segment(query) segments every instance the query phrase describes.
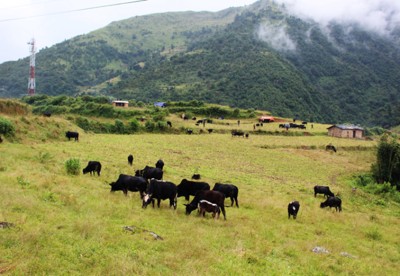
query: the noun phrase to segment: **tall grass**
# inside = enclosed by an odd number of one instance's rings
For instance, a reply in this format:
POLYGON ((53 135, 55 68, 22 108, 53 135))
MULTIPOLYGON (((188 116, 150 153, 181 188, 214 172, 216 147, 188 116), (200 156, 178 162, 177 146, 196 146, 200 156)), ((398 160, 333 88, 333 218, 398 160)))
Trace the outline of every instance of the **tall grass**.
POLYGON ((7 268, 9 273, 19 275, 23 274, 158 275, 291 275, 397 275, 400 256, 398 228, 400 215, 399 204, 389 201, 384 206, 378 203, 380 195, 369 194, 359 189, 354 193, 352 176, 369 170, 375 154, 372 150, 339 150, 343 146, 358 146, 373 149, 374 141, 354 141, 318 136, 299 137, 251 136, 247 139, 234 137, 229 134, 182 135, 143 134, 137 135, 99 135, 85 134, 79 142, 69 142, 62 139, 32 144, 9 144, 0 146, 0 197, 0 220, 14 223, 16 227, 0 230, 0 271, 7 268), (138 193, 130 193, 127 198, 120 192, 110 193, 109 183, 116 180, 120 173, 132 174, 146 165, 153 165, 160 157, 165 161, 164 179, 179 184, 182 178, 189 178, 195 171, 212 186, 216 182, 233 183, 239 187, 239 208, 227 208, 227 221, 199 217, 194 213, 187 217, 184 212, 184 199, 179 197, 177 210, 170 209, 167 202, 161 202, 161 208, 142 209, 138 193), (65 171, 64 161, 74 157, 85 163, 90 160, 99 160, 103 166, 101 177, 87 175, 71 176, 65 171), (343 203, 343 212, 318 208, 323 196, 314 198, 312 188, 316 184, 329 185, 334 193, 340 193, 343 203), (287 219, 287 204, 296 198, 301 205, 297 220, 287 219), (147 231, 125 231, 123 226, 134 226, 158 233, 164 240, 156 240, 147 231), (332 141, 339 149, 336 155, 319 147, 332 141), (317 254, 311 251, 316 245, 328 249, 329 254, 317 254), (128 165, 126 159, 131 152, 134 156, 133 168, 128 165))

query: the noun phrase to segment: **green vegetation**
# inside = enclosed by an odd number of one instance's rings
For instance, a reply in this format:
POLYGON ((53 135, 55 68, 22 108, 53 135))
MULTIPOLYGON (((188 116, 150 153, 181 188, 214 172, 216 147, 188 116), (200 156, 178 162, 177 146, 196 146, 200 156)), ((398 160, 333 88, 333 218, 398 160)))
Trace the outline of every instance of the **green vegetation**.
POLYGON ((80 160, 76 158, 70 158, 72 159, 68 159, 65 163, 65 166, 67 174, 74 175, 79 175, 80 173, 80 160))
POLYGON ((15 132, 15 128, 13 124, 8 120, 4 118, 0 117, 0 134, 4 135, 8 137, 13 137, 15 132))
POLYGON ((396 187, 400 191, 400 147, 397 136, 391 137, 388 135, 383 135, 378 145, 377 150, 377 157, 376 163, 373 164, 372 169, 372 174, 376 182, 381 184, 387 182, 396 187))
MULTIPOLYGON (((15 275, 62 274, 119 275, 123 274, 142 275, 158 274, 169 275, 262 275, 266 273, 273 275, 396 275, 399 269, 399 246, 398 223, 400 212, 399 193, 387 184, 375 185, 380 191, 371 191, 365 176, 375 159, 376 141, 331 138, 325 135, 289 136, 250 135, 249 139, 230 136, 229 130, 238 127, 233 119, 216 121, 211 125, 218 130, 227 132, 201 133, 202 127, 192 135, 153 134, 121 135, 82 133, 79 142, 68 142, 60 128, 79 129, 59 115, 48 118, 33 115, 14 117, 4 116, 15 124, 20 143, 3 142, 0 146, 0 222, 13 223, 10 228, 0 228, 0 272, 15 275), (165 163, 164 179, 177 184, 184 178, 189 178, 195 172, 213 187, 214 182, 233 183, 239 187, 239 208, 227 207, 227 221, 198 217, 195 212, 187 217, 184 211, 184 198, 178 198, 178 210, 169 209, 167 202, 163 201, 160 208, 142 209, 138 193, 129 193, 127 198, 121 192, 110 193, 109 183, 116 180, 121 173, 130 174, 146 165, 153 165, 161 157, 165 163), (318 208, 323 196, 314 197, 312 187, 318 184, 329 185, 343 200, 343 212, 337 213, 333 210, 318 208), (72 175, 67 172, 65 160, 98 160, 103 164, 101 177, 80 174, 72 175), (296 199, 301 205, 297 220, 287 219, 287 203, 296 199), (324 146, 333 143, 339 149, 336 153, 325 151, 324 146), (133 168, 125 160, 129 153, 135 156, 133 168), (313 253, 316 247, 324 247, 329 253, 313 253), (164 240, 156 240, 149 230, 161 236, 164 240), (61 132, 58 138, 44 138, 53 136, 56 131, 61 132)), ((168 118, 179 127, 189 124, 171 113, 168 118)), ((326 131, 326 125, 314 124, 314 132, 326 131)), ((240 127, 251 130, 253 124, 243 119, 240 127)), ((265 124, 266 129, 277 128, 276 124, 265 124)))

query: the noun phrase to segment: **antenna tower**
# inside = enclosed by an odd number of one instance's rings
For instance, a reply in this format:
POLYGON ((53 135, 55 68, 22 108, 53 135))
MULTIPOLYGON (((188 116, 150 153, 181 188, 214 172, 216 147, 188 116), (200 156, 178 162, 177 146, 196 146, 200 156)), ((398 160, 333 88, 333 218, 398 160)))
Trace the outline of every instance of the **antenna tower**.
POLYGON ((30 42, 27 43, 30 45, 30 54, 31 52, 30 59, 30 68, 29 72, 28 89, 28 95, 34 95, 35 93, 35 55, 36 51, 35 46, 35 41, 33 37, 30 42))

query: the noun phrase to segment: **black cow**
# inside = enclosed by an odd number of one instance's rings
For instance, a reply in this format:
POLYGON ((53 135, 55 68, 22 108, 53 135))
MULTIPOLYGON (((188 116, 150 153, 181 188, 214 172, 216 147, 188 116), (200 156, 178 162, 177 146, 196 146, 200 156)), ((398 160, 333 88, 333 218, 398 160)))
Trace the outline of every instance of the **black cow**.
POLYGON ((291 214, 295 220, 296 219, 298 211, 299 211, 300 205, 298 201, 293 201, 288 204, 288 218, 290 219, 291 214))
POLYGON ((218 191, 224 194, 226 198, 230 198, 231 200, 231 205, 232 207, 235 201, 237 207, 239 208, 238 201, 237 196, 238 198, 238 191, 239 193, 237 186, 236 186, 232 184, 228 184, 216 183, 215 184, 213 188, 214 191, 218 191))
POLYGON ((0 143, 4 142, 3 141, 2 137, 0 135, 0 143))
POLYGON ((167 125, 170 127, 172 127, 172 123, 169 121, 167 121, 167 125))
POLYGON ((321 208, 330 207, 335 207, 337 213, 338 209, 340 213, 342 209, 341 206, 342 201, 341 200, 339 197, 331 196, 333 197, 328 197, 324 203, 323 201, 320 205, 321 208))
POLYGON ((77 132, 67 131, 66 133, 66 137, 67 137, 69 141, 72 137, 73 139, 74 137, 75 141, 79 141, 79 133, 77 132))
POLYGON ((83 174, 90 173, 90 175, 95 175, 96 171, 99 177, 100 176, 101 168, 102 167, 100 162, 98 161, 89 161, 87 165, 83 170, 83 174))
POLYGON ((128 157, 128 162, 130 166, 132 166, 134 158, 132 154, 131 153, 128 157))
POLYGON ((325 149, 328 151, 329 150, 336 152, 337 151, 335 147, 336 146, 331 145, 333 144, 328 144, 330 145, 327 145, 325 149))
POLYGON ((333 197, 334 195, 335 194, 331 192, 329 188, 329 186, 320 186, 316 185, 315 187, 314 185, 314 196, 316 197, 317 194, 324 194, 324 197, 331 197, 329 196, 333 197))
POLYGON ((225 197, 221 192, 209 190, 202 190, 197 193, 192 201, 188 204, 184 204, 186 207, 186 214, 188 215, 194 210, 198 208, 198 203, 199 205, 200 200, 206 200, 212 203, 214 203, 218 205, 224 216, 225 221, 226 219, 226 215, 224 203, 225 197))
POLYGON ((143 200, 142 208, 146 208, 148 204, 152 203, 153 209, 154 207, 154 200, 157 199, 157 205, 160 209, 160 204, 161 200, 169 199, 170 203, 170 207, 173 206, 175 210, 177 206, 177 187, 174 183, 170 182, 157 180, 152 178, 147 188, 146 194, 144 195, 143 200))
POLYGON ((119 177, 116 182, 114 182, 110 183, 111 188, 111 192, 122 190, 125 195, 126 197, 127 195, 128 191, 134 192, 138 192, 140 193, 140 197, 142 198, 146 190, 147 186, 147 181, 143 177, 120 174, 119 177))
POLYGON ((201 179, 201 175, 196 173, 192 175, 191 179, 197 180, 201 179))
POLYGON ((206 200, 200 200, 198 205, 199 213, 200 217, 202 214, 204 218, 205 217, 205 213, 207 212, 214 213, 212 214, 213 218, 214 218, 218 219, 220 215, 220 209, 218 205, 214 203, 212 203, 206 200))
POLYGON ((193 133, 193 130, 192 129, 187 129, 186 131, 188 135, 189 133, 189 135, 193 133))
POLYGON ((163 160, 160 159, 156 162, 155 167, 160 169, 163 170, 164 164, 163 160))
POLYGON ((189 201, 191 195, 195 196, 198 191, 203 190, 210 190, 210 186, 208 183, 204 182, 191 181, 186 179, 183 179, 177 187, 177 196, 179 197, 184 196, 187 201, 189 201))
POLYGON ((232 137, 235 136, 240 136, 244 137, 245 135, 246 134, 242 131, 237 130, 233 130, 231 131, 232 137))
POLYGON ((141 176, 148 180, 149 179, 154 178, 158 180, 162 180, 163 176, 163 172, 161 169, 148 166, 147 166, 142 170, 138 170, 135 172, 135 176, 141 176))

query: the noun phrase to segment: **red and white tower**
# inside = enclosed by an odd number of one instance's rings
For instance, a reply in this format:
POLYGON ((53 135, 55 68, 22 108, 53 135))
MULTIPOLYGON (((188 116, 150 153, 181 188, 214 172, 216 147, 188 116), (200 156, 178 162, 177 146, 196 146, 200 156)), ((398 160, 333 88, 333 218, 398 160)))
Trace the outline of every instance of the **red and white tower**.
POLYGON ((35 55, 36 51, 35 46, 35 41, 33 37, 32 40, 29 42, 28 43, 30 46, 30 54, 31 52, 30 59, 30 67, 28 85, 28 95, 34 95, 35 93, 35 55))

